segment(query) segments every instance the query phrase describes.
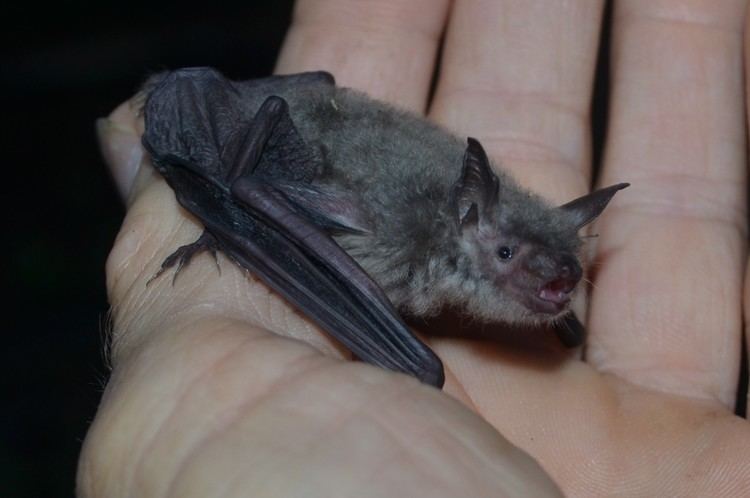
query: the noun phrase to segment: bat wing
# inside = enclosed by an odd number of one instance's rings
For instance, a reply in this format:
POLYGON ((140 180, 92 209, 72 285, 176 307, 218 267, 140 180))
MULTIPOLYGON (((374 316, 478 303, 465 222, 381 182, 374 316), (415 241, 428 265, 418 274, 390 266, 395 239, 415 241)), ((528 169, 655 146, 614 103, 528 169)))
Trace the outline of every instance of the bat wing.
MULTIPOLYGON (((247 103, 250 90, 266 87, 265 80, 241 88, 210 69, 194 69, 170 73, 153 87, 144 110, 146 125, 143 141, 155 165, 173 189, 179 203, 204 223, 206 232, 193 244, 180 248, 164 262, 162 269, 178 262, 182 266, 196 253, 205 249, 219 249, 240 265, 254 273, 352 351, 359 359, 382 367, 412 375, 427 383, 441 387, 444 380, 442 364, 437 356, 411 333, 381 290, 350 256, 343 251, 328 234, 328 230, 364 231, 366 226, 349 213, 354 209, 344 193, 320 190, 309 183, 319 166, 319 159, 300 137, 287 111, 286 102, 279 97, 270 97, 252 114, 248 114, 247 103), (344 204, 346 209, 331 209, 344 204)), ((307 84, 309 80, 329 82, 330 78, 319 72, 290 76, 293 84, 307 84)), ((291 84, 278 78, 274 77, 275 83, 291 84)))
POLYGON ((580 346, 585 342, 587 334, 585 328, 574 313, 571 312, 554 325, 554 330, 560 341, 566 348, 572 348, 580 346))

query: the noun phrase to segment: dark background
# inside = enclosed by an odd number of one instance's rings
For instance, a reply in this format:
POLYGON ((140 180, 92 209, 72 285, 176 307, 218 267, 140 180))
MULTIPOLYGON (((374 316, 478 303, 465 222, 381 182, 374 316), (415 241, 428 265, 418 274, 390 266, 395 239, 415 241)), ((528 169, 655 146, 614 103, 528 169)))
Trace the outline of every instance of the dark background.
POLYGON ((292 1, 250 1, 243 2, 243 7, 208 3, 191 10, 185 2, 113 3, 104 2, 73 8, 65 2, 4 7, 0 67, 2 174, 0 178, 4 216, 0 235, 2 288, 10 295, 2 300, 10 318, 1 326, 4 343, 0 350, 0 375, 5 389, 0 416, 0 497, 73 497, 77 455, 84 436, 95 412, 108 372, 103 360, 103 334, 107 305, 104 282, 104 263, 125 211, 98 152, 94 131, 94 119, 105 115, 135 92, 146 74, 162 69, 196 65, 214 65, 232 77, 249 78, 270 73, 290 18, 292 1))
MULTIPOLYGON (((8 318, 1 330, 6 343, 0 350, 0 377, 8 399, 0 413, 0 496, 42 497, 73 496, 77 455, 108 375, 102 350, 107 308, 104 280, 104 263, 123 216, 123 206, 100 157, 94 134, 94 120, 106 114, 136 91, 146 74, 163 69, 200 65, 216 66, 231 78, 250 78, 270 73, 291 15, 291 1, 247 1, 240 6, 204 4, 195 9, 183 2, 77 6, 28 3, 5 9, 0 52, 0 107, 3 221, 0 266, 8 318)), ((593 117, 595 164, 601 156, 606 120, 608 31, 605 27, 595 95, 593 117)), ((745 358, 743 390, 747 390, 747 363, 745 358)))

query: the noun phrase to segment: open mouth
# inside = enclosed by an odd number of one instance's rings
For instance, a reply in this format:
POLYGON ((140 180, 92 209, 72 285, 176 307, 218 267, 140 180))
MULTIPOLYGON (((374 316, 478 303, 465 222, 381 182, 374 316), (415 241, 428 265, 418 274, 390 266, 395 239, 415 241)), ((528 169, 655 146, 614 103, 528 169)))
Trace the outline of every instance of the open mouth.
POLYGON ((532 310, 536 312, 548 314, 557 314, 565 309, 570 301, 572 293, 577 283, 577 280, 566 278, 559 278, 548 282, 541 287, 534 295, 530 295, 526 305, 532 310))
POLYGON ((552 303, 565 304, 570 300, 570 296, 575 287, 577 281, 567 278, 558 278, 547 283, 539 290, 538 297, 542 300, 547 301, 552 303))

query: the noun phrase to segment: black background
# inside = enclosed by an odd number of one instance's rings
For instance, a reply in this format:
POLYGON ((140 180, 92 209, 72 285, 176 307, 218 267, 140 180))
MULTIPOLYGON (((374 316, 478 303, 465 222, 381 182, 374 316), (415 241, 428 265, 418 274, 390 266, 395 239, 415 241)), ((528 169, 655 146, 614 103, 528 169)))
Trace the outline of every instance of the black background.
MULTIPOLYGON (((0 374, 8 402, 0 409, 0 496, 56 497, 73 495, 77 455, 108 375, 103 350, 107 305, 104 283, 104 263, 123 216, 123 206, 100 157, 94 134, 94 122, 136 91, 146 74, 159 70, 184 66, 213 65, 233 78, 251 78, 270 73, 291 16, 292 1, 247 1, 240 6, 228 4, 191 6, 181 2, 75 5, 51 5, 28 2, 22 6, 4 7, 0 74, 3 213, 1 271, 7 320, 1 330, 5 344, 0 350, 0 374)), ((594 100, 594 160, 598 163, 605 134, 608 61, 606 55, 600 58, 594 100)), ((603 55, 608 52, 608 28, 604 31, 603 55)), ((746 358, 742 389, 739 400, 747 388, 746 358)))
POLYGON ((76 5, 27 3, 17 7, 4 7, 0 71, 2 167, 1 181, 3 209, 1 274, 7 320, 2 326, 3 345, 0 349, 0 373, 5 393, 0 416, 0 496, 56 497, 73 496, 76 459, 108 374, 103 358, 103 334, 107 308, 104 280, 104 263, 125 211, 98 151, 93 123, 135 92, 146 74, 162 69, 198 65, 214 65, 232 77, 245 78, 270 74, 291 15, 291 1, 245 1, 241 7, 208 3, 192 10, 185 2, 166 2, 76 5))

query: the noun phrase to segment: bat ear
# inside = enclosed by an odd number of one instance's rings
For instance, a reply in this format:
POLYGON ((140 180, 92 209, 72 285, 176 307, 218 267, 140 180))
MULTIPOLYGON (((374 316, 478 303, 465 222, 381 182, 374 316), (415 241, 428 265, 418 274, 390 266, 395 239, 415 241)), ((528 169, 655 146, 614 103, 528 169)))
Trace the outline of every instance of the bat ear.
POLYGON ((464 156, 462 172, 452 189, 452 200, 456 214, 457 224, 462 228, 469 225, 476 224, 484 213, 497 203, 499 184, 498 178, 491 169, 488 158, 482 146, 476 139, 469 137, 466 151, 464 156))
POLYGON ((563 205, 558 208, 572 216, 573 221, 577 230, 591 222, 600 215, 617 191, 621 190, 629 186, 629 183, 621 183, 600 189, 578 198, 563 205))

